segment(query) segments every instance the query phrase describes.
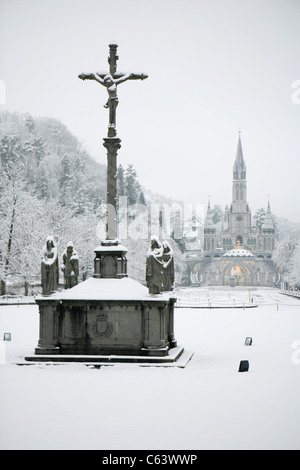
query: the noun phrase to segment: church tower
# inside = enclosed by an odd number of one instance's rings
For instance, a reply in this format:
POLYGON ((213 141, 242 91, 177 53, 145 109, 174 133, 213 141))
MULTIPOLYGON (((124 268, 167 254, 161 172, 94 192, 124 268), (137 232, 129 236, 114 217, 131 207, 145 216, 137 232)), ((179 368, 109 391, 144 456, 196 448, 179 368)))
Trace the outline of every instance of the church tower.
POLYGON ((228 216, 228 227, 223 238, 223 245, 227 247, 231 245, 239 244, 244 246, 250 244, 252 248, 255 243, 253 239, 254 234, 251 228, 251 212, 248 205, 247 198, 247 190, 246 167, 244 160, 240 132, 239 135, 236 156, 233 168, 232 199, 230 210, 228 216))
POLYGON ((232 198, 232 210, 234 213, 241 212, 245 212, 247 204, 247 191, 246 170, 246 166, 244 161, 240 134, 239 134, 237 150, 236 157, 233 168, 233 175, 232 198))
POLYGON ((261 228, 260 245, 260 250, 264 252, 266 252, 267 255, 272 253, 274 251, 275 245, 276 232, 271 211, 270 204, 270 200, 268 200, 268 205, 266 214, 265 219, 263 223, 261 228))
POLYGON ((208 202, 208 207, 205 221, 204 226, 204 251, 209 252, 213 252, 217 248, 216 231, 217 233, 215 222, 214 224, 213 217, 213 211, 210 206, 210 199, 208 202))
POLYGON ((274 249, 276 237, 276 229, 272 215, 269 200, 265 217, 260 229, 251 226, 251 212, 247 200, 247 177, 240 132, 239 134, 236 153, 233 167, 232 190, 232 201, 223 221, 217 225, 214 221, 214 213, 209 200, 204 226, 204 241, 202 253, 198 250, 187 255, 188 277, 190 285, 211 286, 242 286, 250 288, 251 286, 278 287, 280 280, 275 264, 272 259, 272 253, 274 249))

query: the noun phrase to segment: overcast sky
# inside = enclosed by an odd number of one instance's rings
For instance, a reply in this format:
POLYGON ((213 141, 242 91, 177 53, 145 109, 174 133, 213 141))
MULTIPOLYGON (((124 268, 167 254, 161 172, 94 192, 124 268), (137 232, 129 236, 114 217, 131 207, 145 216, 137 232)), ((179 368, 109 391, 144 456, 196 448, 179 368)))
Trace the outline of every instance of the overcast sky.
POLYGON ((108 43, 115 42, 119 45, 118 69, 122 72, 146 73, 150 77, 144 81, 129 81, 118 86, 119 106, 117 112, 117 127, 122 143, 117 162, 126 167, 129 162, 134 164, 141 184, 151 190, 190 203, 207 204, 208 194, 212 204, 226 205, 231 203, 232 171, 240 127, 247 172, 249 205, 252 211, 266 206, 269 193, 272 211, 295 222, 300 222, 300 94, 295 87, 300 79, 300 0, 113 0, 0 0, 0 78, 6 89, 6 101, 0 108, 11 111, 28 112, 35 116, 57 117, 74 133, 98 161, 106 163, 106 151, 101 142, 107 131, 108 111, 102 107, 107 101, 107 91, 95 82, 78 80, 80 72, 107 72, 108 43))

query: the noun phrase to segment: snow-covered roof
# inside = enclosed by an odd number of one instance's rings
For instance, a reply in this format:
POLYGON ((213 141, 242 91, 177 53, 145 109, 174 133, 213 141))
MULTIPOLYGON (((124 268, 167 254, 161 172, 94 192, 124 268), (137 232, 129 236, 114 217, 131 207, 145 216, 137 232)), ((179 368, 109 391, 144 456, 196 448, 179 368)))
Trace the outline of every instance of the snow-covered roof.
POLYGON ((223 256, 226 257, 254 257, 253 253, 250 252, 250 251, 243 248, 238 247, 234 247, 236 248, 229 250, 225 252, 223 256))

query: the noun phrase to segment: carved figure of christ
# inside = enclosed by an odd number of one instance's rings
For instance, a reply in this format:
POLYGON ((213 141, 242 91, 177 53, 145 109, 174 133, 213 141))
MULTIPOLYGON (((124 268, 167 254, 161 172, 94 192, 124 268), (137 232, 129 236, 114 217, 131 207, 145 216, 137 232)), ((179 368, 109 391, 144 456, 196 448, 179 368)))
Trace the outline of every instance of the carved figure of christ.
POLYGON ((95 80, 103 86, 107 88, 108 95, 108 99, 104 107, 109 109, 109 127, 116 129, 116 110, 118 103, 117 89, 117 85, 118 85, 128 80, 139 79, 144 79, 148 76, 130 73, 123 75, 119 78, 114 78, 110 73, 106 75, 102 78, 101 74, 95 73, 90 74, 82 74, 78 77, 83 80, 89 79, 90 80, 95 80))
POLYGON ((99 83, 107 89, 108 93, 108 98, 107 103, 103 106, 109 109, 109 122, 108 137, 114 137, 117 135, 116 130, 116 109, 118 104, 117 87, 120 84, 128 80, 146 79, 148 76, 144 74, 139 74, 129 73, 125 74, 121 73, 117 73, 117 61, 119 58, 117 54, 117 44, 109 44, 109 55, 108 60, 110 72, 108 73, 98 73, 82 74, 77 77, 83 80, 93 80, 99 83))

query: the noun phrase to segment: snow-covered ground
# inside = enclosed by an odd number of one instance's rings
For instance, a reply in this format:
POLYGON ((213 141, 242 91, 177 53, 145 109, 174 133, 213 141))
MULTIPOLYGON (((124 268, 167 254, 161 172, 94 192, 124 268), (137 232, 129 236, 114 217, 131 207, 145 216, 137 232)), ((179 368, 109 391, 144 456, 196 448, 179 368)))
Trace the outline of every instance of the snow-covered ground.
POLYGON ((193 301, 193 307, 209 299, 219 303, 219 308, 177 308, 175 315, 175 333, 178 343, 195 353, 186 367, 147 367, 136 364, 121 364, 96 368, 78 364, 59 365, 33 364, 26 366, 15 365, 27 354, 32 354, 38 340, 38 311, 35 305, 0 306, 0 359, 6 346, 6 364, 0 364, 0 449, 104 449, 108 450, 157 449, 300 449, 300 299, 285 296, 272 289, 250 291, 257 308, 224 308, 232 305, 234 299, 242 305, 249 300, 249 291, 196 289, 184 289, 177 294, 181 301, 193 301), (250 368, 247 373, 238 373, 239 362, 244 359, 249 360, 250 368), (12 334, 12 342, 2 342, 4 331, 12 334), (246 336, 253 337, 253 346, 244 346, 246 336))

